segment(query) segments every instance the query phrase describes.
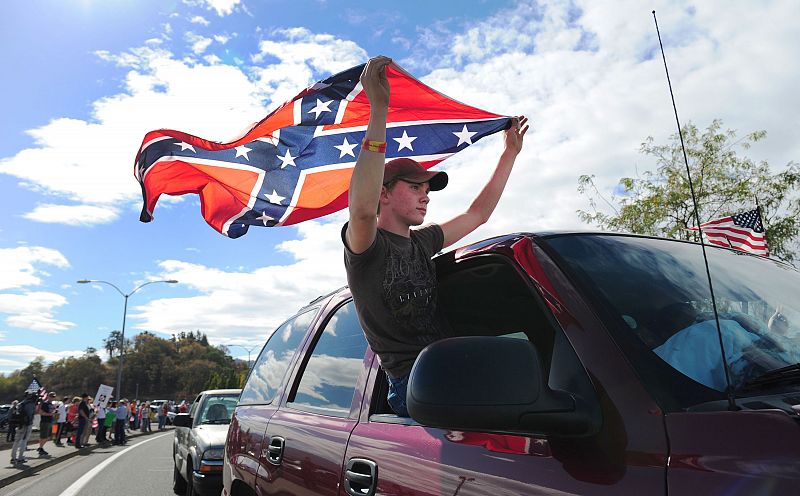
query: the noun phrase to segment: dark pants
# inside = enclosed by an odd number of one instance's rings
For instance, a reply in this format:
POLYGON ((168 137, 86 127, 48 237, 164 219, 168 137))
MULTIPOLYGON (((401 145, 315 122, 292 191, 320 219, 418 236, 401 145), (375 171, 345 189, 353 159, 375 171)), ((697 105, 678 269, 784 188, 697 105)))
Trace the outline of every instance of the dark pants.
POLYGON ((114 444, 123 444, 125 441, 125 427, 126 419, 115 419, 115 437, 114 444))
POLYGON ((106 436, 105 418, 102 419, 98 419, 98 424, 96 440, 99 443, 107 441, 106 436))
POLYGON ((78 417, 78 426, 75 439, 75 448, 81 448, 81 438, 84 432, 87 427, 88 419, 84 417, 78 417))
POLYGON ((14 442, 15 440, 15 436, 17 428, 18 427, 14 424, 9 423, 8 428, 6 439, 7 442, 14 442))
POLYGON ((65 430, 64 425, 65 427, 65 422, 61 422, 57 423, 57 431, 55 440, 55 444, 62 444, 61 442, 61 438, 65 430))

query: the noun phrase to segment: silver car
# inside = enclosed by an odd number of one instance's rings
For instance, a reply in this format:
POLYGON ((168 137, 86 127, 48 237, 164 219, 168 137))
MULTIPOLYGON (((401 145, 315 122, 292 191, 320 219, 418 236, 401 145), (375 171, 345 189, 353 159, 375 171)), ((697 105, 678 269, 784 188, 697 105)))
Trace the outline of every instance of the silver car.
POLYGON ((224 446, 231 416, 237 404, 241 389, 204 390, 197 396, 188 413, 177 414, 174 419, 175 435, 173 446, 174 471, 173 476, 173 488, 176 493, 184 493, 188 496, 211 494, 219 495, 222 488, 222 474, 224 446))

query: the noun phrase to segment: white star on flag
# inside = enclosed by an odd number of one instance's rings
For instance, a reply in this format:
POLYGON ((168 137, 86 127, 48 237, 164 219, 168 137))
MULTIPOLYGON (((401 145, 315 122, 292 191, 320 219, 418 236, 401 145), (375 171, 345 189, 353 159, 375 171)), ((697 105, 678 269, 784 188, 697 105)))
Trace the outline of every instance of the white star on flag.
POLYGON ((317 99, 315 108, 310 109, 308 113, 314 113, 317 120, 322 112, 329 112, 332 110, 328 107, 334 100, 330 100, 326 102, 323 102, 319 99, 317 99))
POLYGON ((273 189, 272 194, 270 195, 265 194, 264 196, 268 199, 269 202, 273 204, 280 205, 281 201, 285 199, 286 198, 277 194, 276 190, 273 189))
POLYGON ((342 145, 334 145, 334 148, 340 150, 340 157, 338 158, 342 158, 346 155, 349 155, 355 158, 353 150, 359 144, 355 143, 349 143, 345 135, 344 141, 342 145))
POLYGON ((397 141, 399 146, 398 151, 405 149, 403 148, 407 148, 413 152, 412 142, 418 137, 412 137, 408 136, 406 130, 403 130, 403 135, 399 138, 392 138, 397 141))
MULTIPOLYGON (((265 211, 263 211, 261 216, 257 217, 256 219, 262 221, 264 226, 267 226, 268 221, 272 220, 276 220, 275 219, 267 215, 265 211)), ((283 196, 278 198, 283 199, 283 196)), ((274 189, 272 193, 275 193, 274 189)))
POLYGON ((248 153, 253 150, 243 145, 237 147, 235 147, 236 153, 235 159, 236 158, 243 156, 249 161, 248 153))
POLYGON ((188 149, 195 153, 196 153, 196 151, 192 145, 185 142, 180 142, 175 144, 176 146, 180 146, 181 147, 181 151, 184 151, 188 149))
POLYGON ((470 132, 465 124, 463 127, 462 131, 458 132, 452 132, 459 139, 457 147, 465 143, 469 145, 473 144, 471 140, 472 136, 478 133, 474 132, 470 132))
POLYGON ((277 157, 282 161, 281 168, 282 169, 288 166, 289 165, 297 167, 294 161, 294 159, 298 157, 291 155, 289 150, 287 148, 285 155, 283 156, 278 155, 277 157))

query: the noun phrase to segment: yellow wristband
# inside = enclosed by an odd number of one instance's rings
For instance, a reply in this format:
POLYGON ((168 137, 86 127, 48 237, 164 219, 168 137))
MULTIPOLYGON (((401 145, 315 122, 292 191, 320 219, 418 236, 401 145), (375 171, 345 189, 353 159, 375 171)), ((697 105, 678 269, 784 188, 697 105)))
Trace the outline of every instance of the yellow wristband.
POLYGON ((386 149, 386 141, 381 141, 369 140, 365 139, 362 144, 362 148, 369 151, 379 153, 385 153, 386 149))

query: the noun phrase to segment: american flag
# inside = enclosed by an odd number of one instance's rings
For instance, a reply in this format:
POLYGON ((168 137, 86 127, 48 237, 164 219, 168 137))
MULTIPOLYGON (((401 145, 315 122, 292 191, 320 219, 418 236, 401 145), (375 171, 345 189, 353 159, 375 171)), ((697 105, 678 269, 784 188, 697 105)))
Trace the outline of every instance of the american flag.
MULTIPOLYGON (((160 195, 200 194, 202 214, 208 224, 231 239, 244 235, 251 225, 268 227, 293 224, 325 215, 346 207, 349 182, 365 133, 369 117, 369 102, 358 80, 364 65, 360 65, 316 83, 276 109, 237 140, 227 143, 214 142, 174 130, 158 130, 147 133, 137 155, 134 173, 142 188, 144 206, 139 220, 149 223, 160 195)), ((391 91, 387 128, 386 160, 409 156, 429 168, 486 136, 510 126, 510 118, 471 107, 451 99, 418 81, 398 66, 393 64, 385 68, 391 91)))
POLYGON ((33 377, 33 379, 29 386, 26 388, 25 393, 30 394, 35 394, 41 399, 46 399, 48 393, 46 389, 40 385, 37 379, 33 377))
MULTIPOLYGON (((714 220, 701 224, 702 231, 709 243, 739 250, 758 255, 769 256, 763 223, 758 208, 750 211, 714 220)), ((691 230, 698 230, 694 226, 691 230)))

